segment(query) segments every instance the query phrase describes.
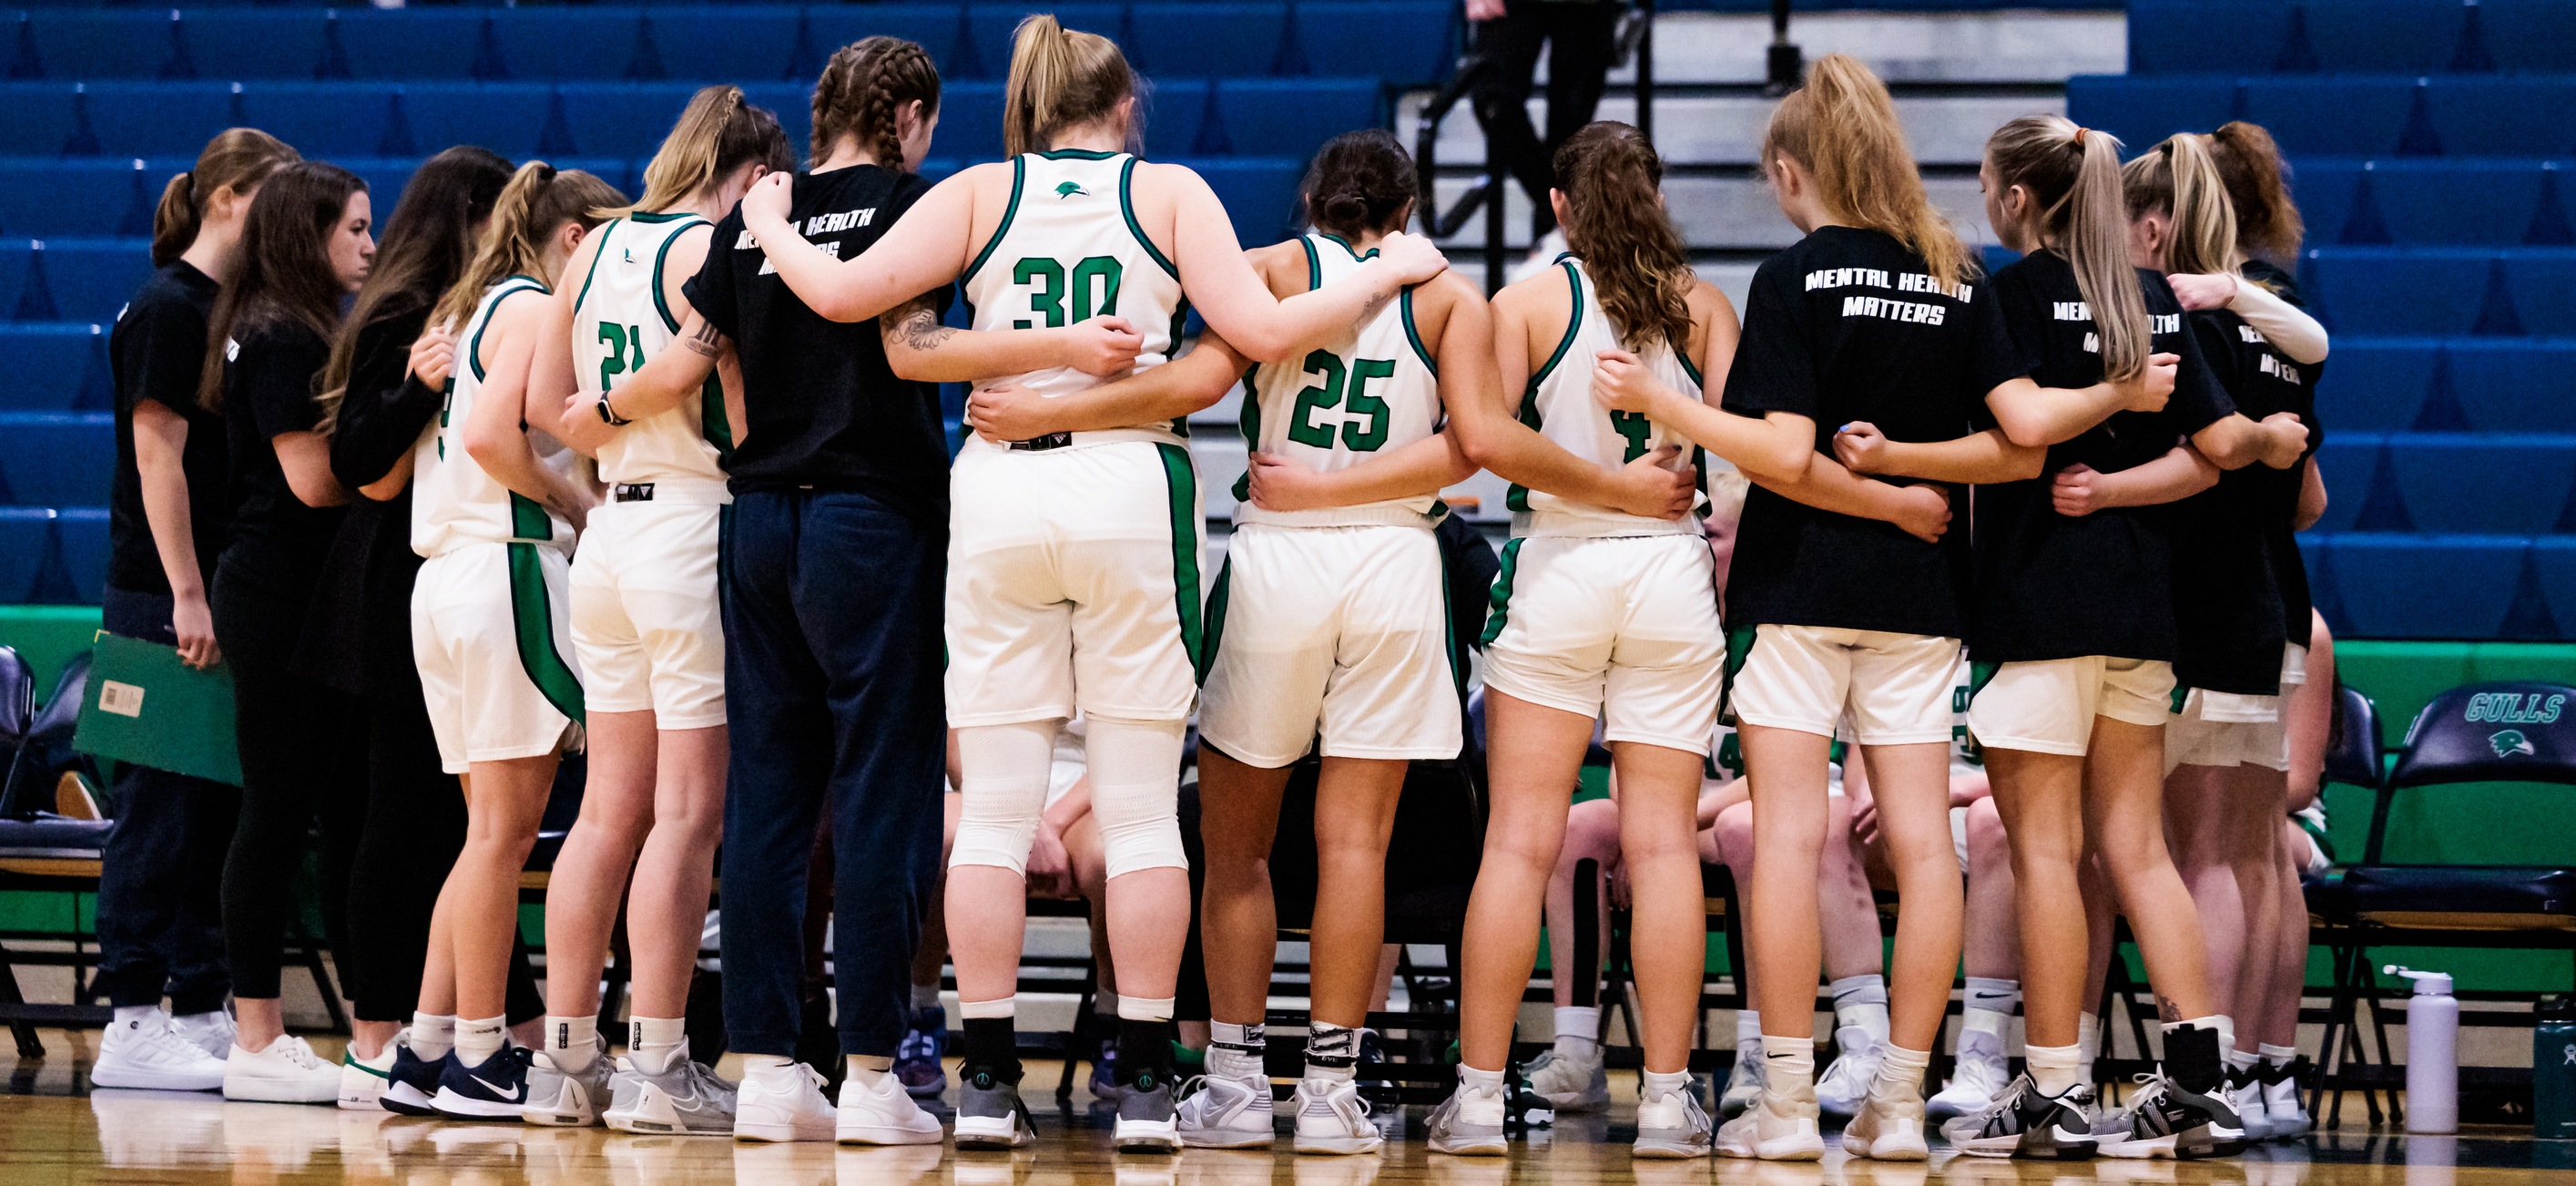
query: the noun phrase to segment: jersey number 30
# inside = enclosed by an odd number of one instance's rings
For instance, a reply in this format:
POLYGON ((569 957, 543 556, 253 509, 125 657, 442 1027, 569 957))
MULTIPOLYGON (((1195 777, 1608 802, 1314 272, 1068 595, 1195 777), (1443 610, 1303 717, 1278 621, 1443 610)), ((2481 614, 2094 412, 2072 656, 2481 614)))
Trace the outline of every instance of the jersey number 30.
MULTIPOLYGON (((1037 285, 1031 296, 1031 308, 1045 327, 1054 328, 1087 320, 1096 314, 1115 315, 1123 268, 1114 256, 1085 257, 1073 266, 1070 276, 1071 313, 1068 318, 1066 306, 1068 276, 1063 266, 1053 258, 1031 257, 1020 259, 1013 268, 1012 280, 1015 285, 1037 285)), ((1014 320, 1014 328, 1036 328, 1040 324, 1027 320, 1014 320)))
POLYGON ((1355 453, 1380 450, 1388 438, 1389 407, 1384 399, 1365 393, 1370 380, 1390 377, 1394 372, 1393 360, 1356 359, 1347 368, 1341 358, 1328 350, 1316 349, 1304 359, 1304 373, 1320 376, 1320 384, 1301 389, 1286 436, 1294 442, 1329 451, 1335 444, 1335 429, 1314 422, 1315 411, 1342 407, 1344 415, 1339 427, 1340 442, 1355 453))

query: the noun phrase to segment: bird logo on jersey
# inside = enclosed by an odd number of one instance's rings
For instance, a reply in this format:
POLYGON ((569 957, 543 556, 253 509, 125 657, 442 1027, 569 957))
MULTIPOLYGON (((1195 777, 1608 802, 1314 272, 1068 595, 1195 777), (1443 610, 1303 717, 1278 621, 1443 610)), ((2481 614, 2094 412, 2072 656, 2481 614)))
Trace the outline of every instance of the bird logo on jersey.
POLYGON ((1060 200, 1069 198, 1073 196, 1090 196, 1085 188, 1076 182, 1068 180, 1061 183, 1054 189, 1060 200))
POLYGON ((2536 747, 2520 730, 2506 729, 2491 735, 2488 740, 2492 750, 2498 758, 2518 756, 2536 756, 2536 747))

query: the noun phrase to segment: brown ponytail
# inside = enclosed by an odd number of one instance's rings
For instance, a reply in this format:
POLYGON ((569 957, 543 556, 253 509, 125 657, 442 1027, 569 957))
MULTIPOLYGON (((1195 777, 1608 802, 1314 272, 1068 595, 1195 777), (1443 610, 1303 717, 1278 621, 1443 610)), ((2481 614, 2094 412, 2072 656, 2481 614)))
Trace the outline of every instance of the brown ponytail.
POLYGON ((791 170, 785 134, 772 112, 749 104, 739 87, 720 85, 703 88, 695 94, 643 172, 645 193, 634 205, 593 212, 603 219, 623 217, 634 213, 666 211, 689 201, 745 164, 758 163, 779 171, 782 159, 791 170))
POLYGON ((1774 111, 1761 141, 1760 160, 1767 175, 1781 155, 1795 160, 1814 181, 1823 204, 1840 222, 1888 234, 1924 259, 1928 272, 1945 285, 1956 286, 1970 275, 1970 255, 1951 225, 1930 203, 1892 100, 1882 81, 1855 57, 1838 53, 1821 58, 1810 69, 1805 84, 1785 97, 1774 111))
POLYGON ((1003 119, 1007 155, 1045 151, 1057 134, 1110 116, 1120 102, 1136 94, 1137 84, 1133 70, 1115 43, 1094 33, 1064 30, 1052 14, 1040 13, 1025 17, 1016 28, 1013 54, 1007 78, 1003 119))
POLYGON ((2143 371, 2151 342, 2143 294, 2130 258, 2118 139, 2099 129, 2084 129, 2059 115, 2028 115, 2007 122, 1987 141, 1986 156, 1998 193, 2022 186, 2036 207, 2040 243, 2067 258, 2096 327, 2104 378, 2116 381, 2131 379, 2143 371))
POLYGON ((2239 246, 2243 254, 2263 258, 2285 266, 2296 260, 2304 233, 2303 219, 2288 189, 2286 166, 2274 138, 2262 126, 2243 121, 2230 121, 2211 135, 2209 153, 2223 182, 2237 221, 2239 246))
POLYGON ((1695 279, 1680 236, 1660 203, 1662 161, 1635 127, 1613 121, 1599 121, 1579 129, 1557 152, 1553 162, 1559 188, 1567 196, 1564 229, 1571 250, 1583 260, 1603 308, 1627 349, 1641 350, 1660 342, 1681 353, 1687 350, 1691 323, 1687 298, 1695 279))
POLYGON ((1343 134, 1328 142, 1314 158, 1303 193, 1308 223, 1316 229, 1353 241, 1367 234, 1400 230, 1417 196, 1415 171, 1412 159, 1394 134, 1382 129, 1364 129, 1343 134))
POLYGON ((871 36, 837 50, 819 77, 812 99, 811 155, 817 164, 829 155, 832 144, 845 135, 855 136, 880 167, 900 173, 904 167, 897 115, 906 104, 921 101, 924 121, 938 114, 942 82, 928 53, 917 43, 888 36, 871 36))
POLYGON ((2244 260, 2237 245, 2238 227, 2226 190, 2202 137, 2185 132, 2171 137, 2123 168, 2123 189, 2131 220, 2162 213, 2170 218, 2163 268, 2176 274, 2236 274, 2244 260))
POLYGON ((511 275, 542 276, 545 241, 565 222, 577 221, 586 229, 606 221, 596 211, 625 205, 624 195, 597 177, 579 170, 559 171, 544 161, 531 161, 521 165, 495 201, 488 224, 473 259, 433 311, 429 325, 461 326, 479 305, 486 290, 511 275))
POLYGON ((205 145, 192 170, 174 175, 167 184, 155 212, 151 256, 154 267, 168 266, 191 247, 201 226, 207 198, 227 187, 244 196, 279 167, 301 160, 298 152, 269 134, 250 128, 231 128, 215 136, 205 145))

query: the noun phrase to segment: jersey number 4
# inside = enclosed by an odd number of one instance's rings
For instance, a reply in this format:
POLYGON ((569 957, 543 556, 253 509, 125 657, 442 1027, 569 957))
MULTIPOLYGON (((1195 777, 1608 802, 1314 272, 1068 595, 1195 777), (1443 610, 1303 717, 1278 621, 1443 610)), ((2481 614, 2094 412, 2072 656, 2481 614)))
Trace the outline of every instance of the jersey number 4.
POLYGON ((1394 371, 1393 360, 1356 359, 1347 368, 1341 358, 1329 351, 1317 348, 1304 359, 1304 373, 1321 377, 1318 385, 1301 389, 1287 431, 1288 440, 1320 449, 1331 449, 1335 442, 1335 430, 1312 419, 1315 411, 1342 407, 1344 414, 1338 430, 1341 443, 1353 452, 1374 452, 1386 444, 1390 409, 1384 399, 1365 393, 1370 380, 1390 377, 1394 371))
POLYGON ((1652 431, 1652 422, 1643 414, 1614 410, 1608 414, 1613 428, 1625 441, 1623 462, 1636 460, 1647 452, 1652 431))
POLYGON ((612 388, 614 375, 641 370, 645 362, 642 351, 640 326, 622 326, 615 323, 601 322, 597 331, 598 340, 607 346, 600 364, 600 391, 605 392, 612 388))
POLYGON ((1012 269, 1013 284, 1038 286, 1031 296, 1031 308, 1041 321, 1015 320, 1013 328, 1060 327, 1090 319, 1095 313, 1114 316, 1124 268, 1114 256, 1085 257, 1074 265, 1070 274, 1071 313, 1067 315, 1068 275, 1063 266, 1053 258, 1033 257, 1020 259, 1012 269))

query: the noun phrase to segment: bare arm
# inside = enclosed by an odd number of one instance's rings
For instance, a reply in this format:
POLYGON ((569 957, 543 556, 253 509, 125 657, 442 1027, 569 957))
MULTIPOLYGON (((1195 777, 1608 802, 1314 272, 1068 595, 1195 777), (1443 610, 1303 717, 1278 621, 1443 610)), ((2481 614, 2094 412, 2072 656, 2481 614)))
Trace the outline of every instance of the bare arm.
POLYGON ((1463 385, 1453 393, 1445 382, 1443 392, 1452 430, 1470 461, 1522 486, 1635 514, 1671 519, 1687 514, 1695 499, 1696 485, 1690 474, 1663 469, 1672 447, 1653 451, 1616 471, 1576 457, 1515 417, 1511 397, 1526 387, 1529 377, 1529 324, 1523 296, 1508 291, 1494 302, 1490 326, 1478 318, 1453 318, 1446 334, 1467 334, 1488 344, 1494 359, 1491 382, 1480 390, 1463 385))
MULTIPOLYGON (((716 372, 719 361, 733 350, 732 341, 692 307, 672 347, 662 350, 617 386, 611 396, 611 407, 622 420, 639 420, 679 406, 689 396, 701 392, 708 377, 716 372)), ((576 394, 563 413, 568 421, 577 413, 597 420, 594 394, 576 394)))
POLYGON ((1072 326, 1022 330, 972 331, 943 326, 930 298, 924 296, 879 317, 880 333, 890 366, 903 379, 928 382, 972 382, 1066 365, 1102 378, 1119 374, 1131 367, 1143 341, 1125 319, 1112 316, 1095 317, 1072 326))
POLYGON ((1162 422, 1190 415, 1215 404, 1242 375, 1247 361, 1213 333, 1202 336, 1197 347, 1169 363, 1054 399, 1016 386, 982 387, 969 395, 967 419, 979 436, 998 442, 1028 440, 1058 432, 1095 431, 1162 422))
POLYGON ((1426 281, 1446 267, 1436 248, 1416 236, 1396 234, 1381 239, 1378 257, 1363 264, 1349 276, 1314 291, 1279 300, 1245 256, 1226 211, 1202 177, 1180 166, 1143 166, 1155 170, 1177 189, 1174 232, 1175 254, 1183 288, 1208 325, 1248 357, 1263 362, 1283 362, 1302 349, 1334 338, 1374 313, 1408 284, 1426 281))
POLYGON ((146 520, 173 597, 172 625, 183 660, 202 670, 221 661, 221 651, 214 637, 210 611, 193 534, 193 514, 182 461, 190 426, 180 414, 157 400, 136 399, 131 416, 133 439, 146 520))
POLYGON ((541 463, 524 427, 528 413, 528 375, 535 351, 541 302, 528 300, 521 293, 502 298, 487 321, 483 384, 462 432, 465 452, 493 478, 514 493, 538 502, 579 527, 585 522, 588 501, 564 475, 541 463))
POLYGON ((1596 399, 1614 410, 1641 414, 1733 463, 1751 478, 1793 483, 1799 481, 1814 454, 1815 425, 1810 418, 1786 412, 1770 412, 1758 418, 1725 411, 1707 402, 1714 392, 1696 399, 1659 380, 1626 351, 1602 351, 1593 386, 1596 399))
POLYGON ((2189 445, 2178 445, 2157 460, 2106 475, 2081 464, 2059 471, 2052 483, 2052 500, 2058 513, 2077 518, 2105 508, 2158 505, 2178 501, 2212 487, 2219 479, 2220 469, 2189 445))
POLYGON ((1008 164, 990 164, 970 168, 940 183, 914 203, 877 242, 855 259, 841 261, 805 240, 786 219, 792 197, 792 174, 773 173, 756 182, 739 205, 745 227, 759 243, 780 280, 812 309, 829 320, 847 323, 868 321, 955 280, 963 272, 969 255, 977 181, 1008 164))
MULTIPOLYGON (((530 422, 584 455, 594 457, 618 430, 597 416, 594 390, 587 401, 579 398, 582 386, 574 365, 572 335, 576 319, 576 288, 568 283, 539 303, 539 312, 533 319, 536 338, 527 384, 527 402, 532 414, 530 422)), ((592 257, 607 237, 588 234, 565 270, 565 277, 588 275, 592 257)))
POLYGON ((2293 413, 2276 413, 2257 423, 2238 413, 2230 413, 2193 434, 2190 442, 2208 460, 2224 471, 2236 469, 2259 461, 2278 470, 2296 465, 2304 452, 2308 434, 2305 424, 2293 413))
POLYGON ((1896 442, 1887 440, 1872 423, 1854 422, 1841 427, 1834 440, 1835 459, 1856 473, 1964 484, 1992 484, 2037 478, 2044 468, 2046 448, 2017 445, 2000 429, 1990 429, 1945 442, 1896 442))
POLYGON ((1753 483, 1803 504, 1843 515, 1888 522, 1928 542, 1936 542, 1946 530, 1953 514, 1948 493, 1936 485, 1902 485, 1858 476, 1834 459, 1817 456, 1797 481, 1785 482, 1752 474, 1753 483))
POLYGON ((2301 487, 2293 521, 2294 530, 2304 531, 2313 527, 2322 517, 2328 507, 2328 493, 2315 460, 2311 455, 2304 465, 2301 487))
POLYGON ((371 500, 381 502, 390 500, 402 492, 413 476, 416 453, 406 451, 396 462, 386 475, 361 487, 359 493, 371 500))
POLYGON ((1452 433, 1441 432, 1332 472, 1319 472, 1259 451, 1248 457, 1249 500, 1264 510, 1291 511, 1366 504, 1435 494, 1473 474, 1476 467, 1465 458, 1452 433))
POLYGON ((298 500, 311 507, 319 508, 344 505, 349 495, 330 468, 329 438, 317 432, 301 431, 278 434, 270 439, 290 489, 298 500))
POLYGON ((2180 359, 2176 354, 2155 354, 2138 377, 2123 382, 2103 382, 2079 389, 2044 388, 2026 377, 2000 384, 1986 395, 1986 404, 2009 441, 2020 446, 2041 448, 2071 440, 2121 410, 2160 411, 2172 391, 2180 359))

